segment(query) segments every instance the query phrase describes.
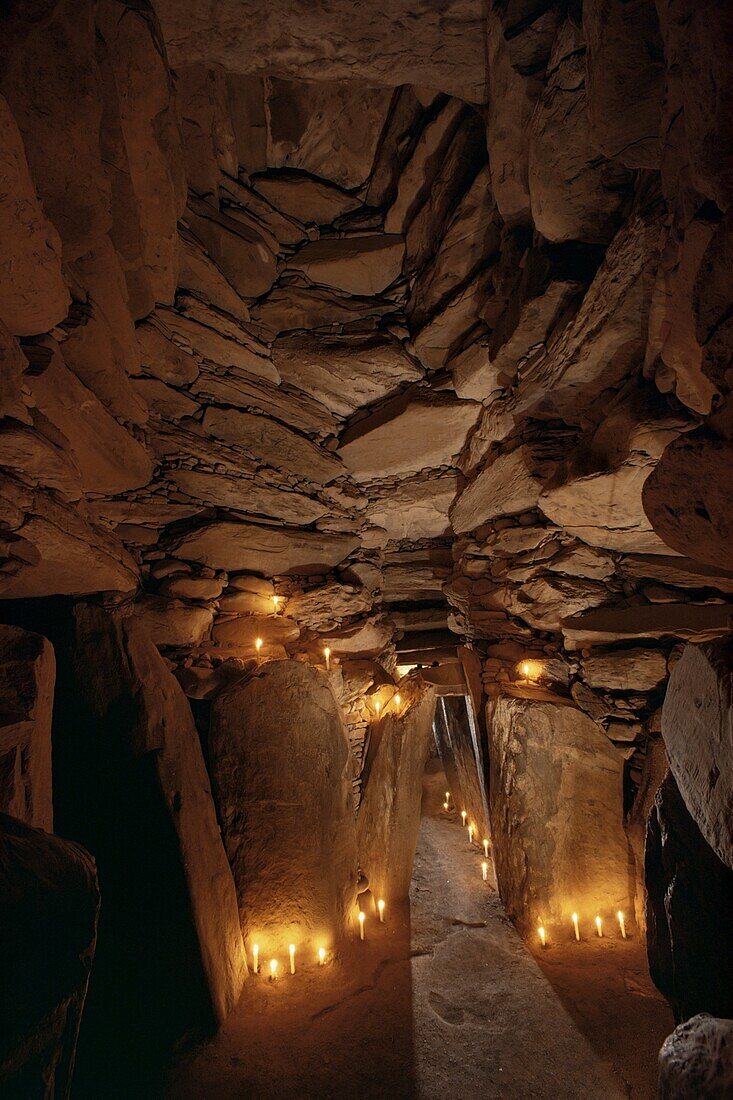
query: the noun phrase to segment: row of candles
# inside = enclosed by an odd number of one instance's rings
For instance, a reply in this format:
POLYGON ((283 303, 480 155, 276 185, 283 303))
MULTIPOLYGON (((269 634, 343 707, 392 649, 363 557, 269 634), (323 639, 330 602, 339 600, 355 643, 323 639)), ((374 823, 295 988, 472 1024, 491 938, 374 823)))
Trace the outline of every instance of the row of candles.
MULTIPOLYGON (((252 953, 253 971, 256 975, 260 974, 261 967, 260 960, 260 947, 258 943, 254 943, 252 947, 252 953)), ((268 965, 270 981, 277 981, 279 968, 279 959, 271 958, 268 965)), ((360 940, 365 942, 365 933, 366 913, 362 909, 357 914, 359 927, 360 940)), ((291 975, 296 974, 296 965, 295 961, 296 951, 296 945, 291 943, 289 947, 289 970, 291 975)), ((384 924, 385 904, 384 899, 379 899, 377 903, 379 922, 384 924)), ((320 946, 317 953, 318 964, 324 967, 327 957, 326 948, 320 946)))
MULTIPOLYGON (((461 810, 462 827, 467 828, 469 845, 473 849, 474 843, 475 826, 467 822, 467 810, 461 810)), ((482 842, 485 857, 481 864, 483 882, 487 881, 489 866, 488 862, 489 852, 489 841, 486 837, 482 842)), ((618 909, 616 916, 621 937, 625 940, 628 938, 627 933, 624 912, 618 909)), ((573 912, 571 917, 575 942, 580 942, 581 938, 578 912, 573 912)), ((541 924, 537 930, 540 943, 543 948, 547 947, 548 941, 547 929, 541 924)), ((603 922, 601 916, 597 914, 594 921, 596 930, 597 938, 603 938, 603 922)), ((446 790, 443 808, 447 813, 450 809, 450 792, 446 790)))

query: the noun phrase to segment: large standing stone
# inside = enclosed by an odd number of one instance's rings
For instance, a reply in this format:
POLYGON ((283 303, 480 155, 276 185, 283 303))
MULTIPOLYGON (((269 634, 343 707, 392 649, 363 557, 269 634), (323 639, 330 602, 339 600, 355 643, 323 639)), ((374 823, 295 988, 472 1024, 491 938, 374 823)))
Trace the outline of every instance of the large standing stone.
POLYGON ((707 843, 686 807, 672 775, 668 774, 658 791, 648 820, 645 851, 645 876, 647 891, 647 949, 652 979, 670 1003, 678 1022, 700 1012, 729 1017, 733 1016, 733 958, 725 930, 729 929, 733 920, 733 872, 722 863, 707 843))
POLYGON ((662 731, 671 770, 686 806, 707 842, 725 864, 733 870, 733 638, 729 637, 699 646, 687 644, 681 658, 673 668, 662 709, 662 731))
POLYGON ((0 969, 2 973, 2 995, 0 999, 0 1093, 9 1100, 33 1097, 66 1100, 71 1094, 77 1039, 96 943, 99 894, 94 860, 82 847, 33 828, 12 817, 0 813, 0 969))
POLYGON ((313 948, 332 945, 344 935, 354 905, 356 881, 356 838, 351 797, 350 752, 337 701, 327 678, 308 664, 292 661, 266 662, 252 679, 237 683, 217 697, 213 705, 209 744, 219 816, 236 885, 244 934, 249 944, 259 943, 263 960, 285 953, 291 941, 301 950, 304 940, 313 948))
POLYGON ((659 1078, 657 1096, 659 1100, 724 1100, 733 1094, 733 1021, 715 1018, 706 1013, 701 1013, 677 1027, 665 1041, 659 1055, 659 1078))
POLYGON ((42 636, 12 626, 0 625, 0 811, 8 813, 32 826, 51 831, 53 827, 53 813, 51 767, 51 726, 55 663, 52 645, 42 636))
MULTIPOLYGON (((124 820, 116 820, 112 811, 106 826, 112 833, 99 840, 98 856, 101 873, 119 883, 118 874, 124 879, 130 897, 121 902, 113 885, 109 905, 122 904, 115 917, 138 921, 132 934, 133 941, 146 942, 170 935, 184 942, 192 933, 198 948, 198 960, 182 957, 181 966, 188 965, 191 988, 196 989, 203 973, 214 1016, 221 1022, 235 1006, 247 971, 231 874, 224 852, 199 739, 187 699, 140 623, 114 615, 93 606, 80 606, 76 613, 76 634, 73 657, 81 694, 98 731, 97 761, 92 761, 88 776, 99 766, 101 780, 115 783, 136 806, 140 822, 146 819, 146 856, 138 864, 118 847, 130 844, 124 820), (156 907, 138 909, 131 903, 136 890, 144 890, 148 870, 154 866, 180 907, 164 915, 156 907)), ((117 801, 107 789, 112 809, 117 801)), ((105 949, 108 953, 114 946, 107 941, 105 949)))
POLYGON ((360 867, 368 877, 373 898, 384 898, 388 906, 408 897, 420 820, 422 777, 428 753, 435 705, 434 690, 430 688, 420 690, 411 685, 401 689, 403 710, 399 715, 388 712, 373 728, 362 775, 363 789, 357 824, 360 867))
POLYGON ((597 913, 608 923, 614 920, 617 910, 632 912, 630 854, 623 828, 622 759, 593 720, 575 707, 502 696, 492 705, 487 716, 491 773, 490 812, 495 863, 500 894, 510 916, 526 931, 555 922, 570 928, 571 913, 578 912, 583 927, 590 931, 597 913))

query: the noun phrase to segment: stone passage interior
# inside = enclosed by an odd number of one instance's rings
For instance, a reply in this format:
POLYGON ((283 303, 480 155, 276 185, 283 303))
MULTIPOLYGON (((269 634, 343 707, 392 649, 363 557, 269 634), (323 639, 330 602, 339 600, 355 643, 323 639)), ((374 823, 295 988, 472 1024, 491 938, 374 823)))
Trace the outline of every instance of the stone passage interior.
POLYGON ((394 0, 377 11, 351 0, 308 6, 289 0, 8 0, 0 14, 0 1095, 14 1098, 357 1097, 445 1098, 730 1097, 733 1087, 733 543, 733 225, 733 11, 716 0, 394 0))

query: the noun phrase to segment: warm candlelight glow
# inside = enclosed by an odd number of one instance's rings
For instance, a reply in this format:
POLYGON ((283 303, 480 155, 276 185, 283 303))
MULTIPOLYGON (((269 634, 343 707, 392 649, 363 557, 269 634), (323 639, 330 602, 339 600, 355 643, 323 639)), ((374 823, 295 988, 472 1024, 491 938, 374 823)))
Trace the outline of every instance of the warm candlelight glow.
POLYGON ((468 829, 468 833, 469 845, 472 845, 473 841, 474 826, 469 824, 468 829))
POLYGON ((278 611, 281 597, 277 595, 273 595, 272 599, 275 613, 278 611))
POLYGON ((376 700, 375 705, 375 710, 377 718, 378 718, 381 710, 381 702, 378 700, 376 700))
POLYGON ((362 941, 365 939, 364 928, 365 919, 365 914, 363 911, 359 911, 358 917, 360 928, 360 938, 362 941))
POLYGON ((598 938, 602 938, 603 935, 601 918, 598 914, 595 919, 595 922, 597 930, 598 938))
POLYGON ((466 825, 467 811, 463 810, 461 812, 462 822, 463 828, 466 825))
POLYGON ((401 695, 398 693, 396 693, 393 698, 394 700, 395 708, 399 708, 401 705, 401 695))
POLYGON ((330 663, 331 651, 330 647, 326 646, 323 651, 325 659, 326 667, 326 671, 330 670, 330 663))
POLYGON ((320 947, 318 951, 319 965, 323 966, 325 962, 326 952, 325 948, 320 947))
POLYGON ((379 899, 377 904, 379 915, 379 919, 381 923, 384 923, 384 915, 385 903, 383 899, 379 899))
POLYGON ((625 939, 627 938, 624 915, 622 911, 618 910, 617 916, 620 928, 622 938, 625 939))
POLYGON ((258 637, 255 641, 255 648, 259 656, 263 643, 262 638, 258 637))
POLYGON ((259 946, 256 942, 252 947, 253 953, 253 965, 254 973, 257 974, 259 973, 259 946))
POLYGON ((289 945, 290 967, 290 973, 295 975, 295 947, 294 943, 289 945))
POLYGON ((481 868, 482 866, 482 877, 485 882, 488 878, 488 866, 489 866, 487 861, 482 861, 481 868))
POLYGON ((543 948, 546 947, 546 935, 545 928, 541 925, 538 929, 539 936, 541 945, 543 948))
POLYGON ((272 980, 276 979, 278 966, 278 959, 271 959, 269 965, 270 971, 270 975, 272 980))
POLYGON ((517 670, 521 678, 528 680, 536 680, 541 677, 543 670, 543 666, 541 662, 534 660, 524 660, 517 665, 517 670))
POLYGON ((484 853, 486 858, 488 859, 489 851, 489 842, 487 838, 484 838, 483 841, 484 853))
POLYGON ((574 928, 575 937, 576 941, 580 942, 580 936, 578 919, 578 915, 575 911, 572 915, 572 920, 574 928))
POLYGON ((450 798, 450 792, 446 790, 445 795, 446 801, 449 802, 450 798))
POLYGON ((446 812, 449 810, 449 803, 446 801, 443 802, 443 807, 446 812))

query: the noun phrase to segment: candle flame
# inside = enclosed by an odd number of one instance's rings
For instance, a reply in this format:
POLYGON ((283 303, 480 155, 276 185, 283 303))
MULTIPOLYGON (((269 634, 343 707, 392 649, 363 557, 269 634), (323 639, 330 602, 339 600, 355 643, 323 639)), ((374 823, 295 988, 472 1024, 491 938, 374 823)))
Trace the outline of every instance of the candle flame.
POLYGON ((295 974, 295 944, 289 944, 290 967, 291 974, 295 974))
POLYGON ((260 652, 263 644, 263 641, 261 637, 257 637, 255 641, 255 646, 258 653, 260 652))
POLYGON ((447 791, 445 793, 446 800, 449 801, 450 797, 450 793, 451 792, 447 791))
POLYGON ((253 953, 254 971, 256 975, 259 971, 259 946, 256 942, 253 946, 253 953))
POLYGON ((538 931, 539 936, 541 944, 543 948, 546 946, 546 934, 544 926, 539 926, 538 931))
POLYGON ((602 938, 603 933, 602 930, 602 923, 600 915, 596 915, 595 922, 598 936, 602 938))
POLYGON ((324 947, 320 947, 318 951, 319 965, 324 965, 326 955, 326 951, 324 947))
POLYGON ((484 838, 482 843, 484 848, 485 855, 488 859, 488 856, 489 842, 487 838, 484 838))
POLYGON ((379 899, 377 904, 380 914, 383 914, 385 906, 385 903, 383 899, 379 899))
POLYGON ((277 595, 273 595, 272 599, 275 611, 276 612, 277 612, 279 605, 281 597, 277 595))
POLYGON ((619 924, 622 938, 626 939, 626 935, 625 920, 623 912, 619 910, 617 913, 617 917, 619 924))
POLYGON ((464 810, 461 811, 461 812, 462 821, 464 828, 466 824, 467 812, 464 810))
POLYGON ((488 862, 483 861, 481 867, 482 865, 482 877, 485 882, 488 877, 488 862))
POLYGON ((278 959, 271 959, 269 965, 271 976, 274 978, 276 975, 278 967, 278 959))
POLYGON ((378 699, 375 703, 375 710, 377 717, 379 716, 381 708, 381 704, 379 700, 378 699))
POLYGON ((572 915, 572 919, 576 941, 580 941, 580 937, 578 921, 578 915, 576 911, 572 915))
POLYGON ((399 707, 401 704, 401 696, 398 692, 394 696, 394 702, 396 707, 399 707))
POLYGON ((446 801, 443 802, 443 807, 445 811, 448 811, 449 807, 449 803, 446 801))
POLYGON ((365 920, 365 913, 361 910, 358 915, 358 918, 362 925, 365 920))

